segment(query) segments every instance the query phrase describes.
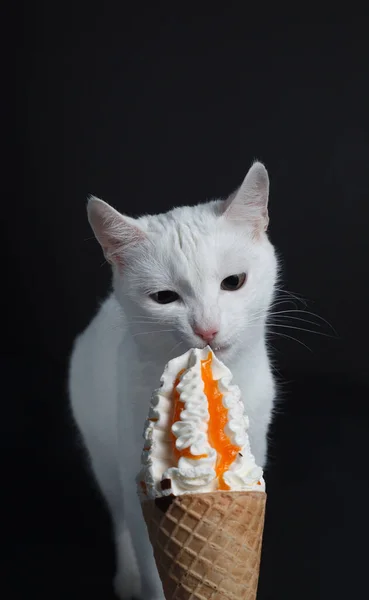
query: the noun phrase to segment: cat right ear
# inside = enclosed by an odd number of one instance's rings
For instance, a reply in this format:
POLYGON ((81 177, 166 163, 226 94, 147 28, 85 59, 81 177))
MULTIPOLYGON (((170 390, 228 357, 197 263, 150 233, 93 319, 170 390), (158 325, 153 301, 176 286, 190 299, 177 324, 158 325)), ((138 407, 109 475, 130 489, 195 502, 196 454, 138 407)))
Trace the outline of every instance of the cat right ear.
POLYGON ((269 222, 268 211, 269 179, 267 171, 264 165, 256 160, 251 167, 239 189, 230 196, 225 202, 223 211, 225 216, 230 220, 242 222, 246 221, 254 225, 255 232, 262 230, 266 231, 269 222))
POLYGON ((96 238, 99 242, 103 250, 106 260, 111 264, 115 264, 119 267, 123 266, 125 249, 145 239, 145 234, 136 224, 135 220, 121 214, 107 203, 94 196, 90 196, 88 200, 87 209, 88 219, 96 238))

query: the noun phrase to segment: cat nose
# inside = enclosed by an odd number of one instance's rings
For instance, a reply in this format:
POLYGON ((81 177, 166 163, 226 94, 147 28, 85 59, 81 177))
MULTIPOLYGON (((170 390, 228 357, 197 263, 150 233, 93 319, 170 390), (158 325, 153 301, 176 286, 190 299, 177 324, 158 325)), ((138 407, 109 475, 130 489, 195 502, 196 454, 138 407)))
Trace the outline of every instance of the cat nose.
POLYGON ((216 335, 217 335, 218 331, 217 329, 213 327, 213 328, 204 329, 200 327, 195 326, 194 329, 194 333, 203 339, 204 341, 209 342, 213 340, 216 335))

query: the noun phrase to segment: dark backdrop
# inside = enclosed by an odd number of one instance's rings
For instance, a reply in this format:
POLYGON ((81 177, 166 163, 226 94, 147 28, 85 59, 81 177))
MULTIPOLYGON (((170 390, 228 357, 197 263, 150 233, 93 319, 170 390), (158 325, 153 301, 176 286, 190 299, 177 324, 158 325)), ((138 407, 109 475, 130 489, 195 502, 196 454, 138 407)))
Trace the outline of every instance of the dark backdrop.
POLYGON ((364 510, 368 490, 366 441, 368 433, 368 313, 369 131, 368 40, 366 19, 343 23, 323 22, 283 23, 227 10, 222 14, 168 13, 163 9, 109 9, 109 3, 68 6, 31 3, 23 14, 24 35, 19 38, 17 133, 21 155, 13 185, 17 197, 4 222, 5 260, 9 275, 4 297, 3 380, 8 383, 2 431, 5 481, 5 522, 9 536, 4 544, 5 585, 55 597, 86 597, 92 589, 109 598, 113 560, 108 517, 86 474, 69 419, 65 390, 66 361, 74 337, 88 322, 109 285, 109 270, 88 226, 85 211, 86 196, 92 192, 130 215, 167 210, 174 205, 191 204, 231 192, 242 180, 254 157, 266 163, 271 179, 271 237, 283 259, 283 287, 307 301, 297 300, 296 308, 315 313, 315 325, 288 321, 289 329, 276 330, 299 341, 274 336, 273 342, 283 397, 273 431, 269 477, 269 505, 260 588, 261 599, 345 598, 361 591, 364 580, 362 540, 369 532, 364 510), (297 331, 295 325, 324 334, 297 331))

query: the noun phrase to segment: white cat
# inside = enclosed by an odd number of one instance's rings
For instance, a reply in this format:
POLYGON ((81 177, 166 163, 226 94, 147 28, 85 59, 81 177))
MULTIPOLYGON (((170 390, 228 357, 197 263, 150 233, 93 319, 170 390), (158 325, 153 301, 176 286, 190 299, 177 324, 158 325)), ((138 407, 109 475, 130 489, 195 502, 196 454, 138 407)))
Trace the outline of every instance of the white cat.
POLYGON ((122 215, 103 201, 93 197, 88 201, 88 218, 113 272, 113 291, 85 331, 77 338, 71 359, 69 388, 73 413, 88 451, 93 471, 110 508, 114 526, 117 556, 116 591, 120 598, 140 597, 144 600, 156 600, 164 598, 136 493, 135 477, 139 471, 143 428, 152 391, 159 386, 160 377, 167 361, 193 347, 203 347, 209 343, 219 357, 230 368, 241 391, 250 423, 250 441, 258 464, 265 465, 268 427, 271 418, 275 389, 265 341, 266 316, 273 297, 277 274, 277 262, 274 250, 267 236, 269 179, 265 167, 257 161, 250 169, 241 187, 227 200, 218 200, 192 207, 176 208, 167 213, 135 219, 122 215))

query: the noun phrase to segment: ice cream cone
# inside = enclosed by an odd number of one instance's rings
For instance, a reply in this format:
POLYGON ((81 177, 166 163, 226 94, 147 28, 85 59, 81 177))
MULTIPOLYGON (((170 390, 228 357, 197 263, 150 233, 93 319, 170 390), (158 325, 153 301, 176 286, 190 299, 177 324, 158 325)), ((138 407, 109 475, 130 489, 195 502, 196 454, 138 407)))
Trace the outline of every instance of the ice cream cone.
POLYGON ((256 600, 265 512, 266 496, 265 492, 217 491, 210 493, 186 494, 176 497, 172 496, 143 501, 142 507, 158 570, 163 586, 165 596, 167 600, 256 600))

